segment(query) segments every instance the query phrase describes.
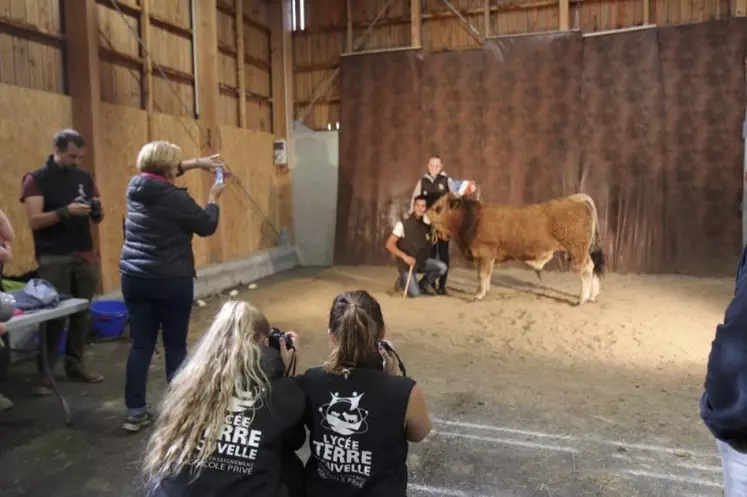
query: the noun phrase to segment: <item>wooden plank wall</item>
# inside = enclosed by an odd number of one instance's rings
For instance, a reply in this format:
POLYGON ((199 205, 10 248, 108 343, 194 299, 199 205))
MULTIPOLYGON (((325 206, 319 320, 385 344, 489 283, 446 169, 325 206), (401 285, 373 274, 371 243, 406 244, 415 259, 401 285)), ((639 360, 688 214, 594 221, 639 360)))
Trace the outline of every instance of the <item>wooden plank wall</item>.
MULTIPOLYGON (((179 144, 186 159, 198 156, 213 145, 206 145, 206 127, 216 130, 212 139, 243 186, 234 183, 223 196, 221 227, 212 241, 197 239, 194 246, 197 266, 235 259, 274 245, 280 228, 292 229, 288 173, 273 165, 273 139, 286 136, 285 99, 273 100, 273 89, 283 92, 283 38, 290 42, 290 33, 283 30, 286 7, 271 6, 268 0, 91 0, 98 34, 100 102, 94 106, 99 124, 96 172, 107 218, 98 231, 103 292, 119 287, 119 255, 123 241, 122 224, 125 211, 125 191, 140 147, 149 140, 164 139, 179 144), (211 81, 195 71, 192 4, 215 9, 215 27, 198 30, 196 44, 215 43, 218 73, 210 100, 198 93, 197 98, 219 102, 217 124, 201 119, 195 93, 195 81, 211 81), (218 33, 213 40, 199 39, 203 31, 218 33)), ((57 129, 73 126, 75 99, 70 96, 69 59, 80 55, 66 52, 65 7, 67 0, 0 0, 0 161, 0 207, 9 214, 18 234, 13 261, 6 269, 10 275, 34 269, 33 246, 22 205, 18 200, 22 175, 40 166, 52 150, 51 137, 57 129)), ((199 202, 204 202, 213 178, 194 171, 180 181, 199 202)))
MULTIPOLYGON (((449 0, 483 37, 574 29, 587 33, 627 28, 648 24, 664 25, 697 22, 747 15, 747 0, 516 0, 449 0)), ((303 1, 304 29, 298 23, 293 33, 294 113, 297 119, 303 117, 304 124, 314 129, 334 129, 339 119, 339 78, 334 77, 328 91, 322 91, 324 79, 337 71, 340 54, 351 51, 348 47, 363 34, 389 0, 294 0, 298 21, 303 1), (314 99, 315 91, 322 95, 307 112, 307 108, 314 99)), ((388 49, 418 45, 415 38, 421 37, 423 51, 436 52, 478 47, 477 39, 443 0, 394 0, 370 33, 362 47, 362 51, 388 49), (420 19, 413 26, 411 19, 420 19)))

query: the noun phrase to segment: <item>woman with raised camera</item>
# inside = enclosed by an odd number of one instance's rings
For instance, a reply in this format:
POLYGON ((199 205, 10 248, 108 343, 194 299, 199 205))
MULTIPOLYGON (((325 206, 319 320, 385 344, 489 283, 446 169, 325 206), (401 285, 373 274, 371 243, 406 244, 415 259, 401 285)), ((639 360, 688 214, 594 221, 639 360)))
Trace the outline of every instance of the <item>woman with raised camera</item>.
POLYGON ((149 494, 155 497, 295 497, 303 494, 302 479, 303 465, 295 453, 305 442, 304 420, 305 396, 295 380, 284 375, 295 354, 298 341, 296 334, 290 331, 270 346, 270 327, 267 320, 257 308, 245 302, 229 301, 221 309, 194 351, 170 383, 152 436, 149 442, 144 466, 149 494), (288 337, 293 345, 292 350, 287 347, 288 337))
POLYGON ((379 303, 366 290, 339 294, 334 300, 329 316, 329 335, 334 349, 324 366, 308 370, 301 380, 308 399, 306 424, 309 429, 311 455, 306 465, 304 478, 307 497, 383 496, 390 497, 405 497, 407 488, 407 465, 408 442, 421 442, 431 430, 431 424, 423 393, 414 380, 399 375, 400 369, 393 359, 394 352, 390 342, 384 342, 385 326, 379 303))
POLYGON ((153 420, 146 401, 146 387, 149 368, 160 329, 165 352, 166 378, 169 382, 187 354, 187 334, 194 297, 195 266, 192 245, 193 236, 206 237, 216 233, 220 211, 217 203, 224 187, 222 183, 213 184, 206 207, 199 206, 185 189, 174 184, 174 179, 187 171, 197 169, 212 170, 220 166, 217 156, 185 161, 178 146, 165 141, 154 141, 142 146, 137 159, 138 174, 131 179, 127 193, 127 207, 124 225, 124 242, 120 257, 121 289, 129 315, 132 343, 126 369, 125 400, 126 411, 123 429, 134 433, 153 420))

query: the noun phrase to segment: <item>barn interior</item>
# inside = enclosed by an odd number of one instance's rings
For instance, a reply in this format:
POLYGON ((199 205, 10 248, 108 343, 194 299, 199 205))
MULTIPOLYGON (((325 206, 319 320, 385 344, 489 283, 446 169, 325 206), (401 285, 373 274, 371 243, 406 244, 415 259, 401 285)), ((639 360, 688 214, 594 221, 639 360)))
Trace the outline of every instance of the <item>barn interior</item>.
MULTIPOLYGON (((743 242, 745 63, 747 0, 68 0, 0 0, 0 206, 16 229, 12 260, 2 274, 9 282, 37 269, 31 231, 19 196, 23 175, 41 166, 50 152, 55 131, 75 127, 88 140, 84 167, 95 175, 107 219, 93 233, 101 269, 98 300, 121 299, 119 265, 128 185, 141 146, 151 140, 174 141, 188 158, 220 153, 233 176, 221 201, 222 216, 217 234, 193 241, 198 276, 189 343, 198 341, 224 301, 240 298, 258 305, 277 328, 298 331, 302 345, 299 372, 322 363, 330 353, 326 322, 333 297, 344 290, 366 289, 381 302, 390 335, 410 374, 424 389, 434 426, 426 441, 409 446, 409 495, 466 497, 593 496, 722 496, 721 464, 713 437, 700 419, 699 404, 711 341, 734 292, 734 272, 743 242), (396 221, 408 211, 411 193, 432 154, 439 154, 452 178, 475 180, 482 202, 519 205, 584 191, 596 201, 607 265, 598 302, 576 307, 580 282, 561 255, 553 259, 540 280, 525 264, 496 265, 491 293, 479 303, 471 300, 478 284, 474 265, 452 248, 448 295, 409 299, 394 291, 395 265, 384 244, 396 221)), ((126 327, 115 338, 92 337, 86 354, 105 381, 91 386, 58 380, 73 410, 74 424, 65 426, 56 398, 35 398, 31 392, 37 329, 10 332, 14 359, 0 389, 16 405, 0 414, 0 496, 139 496, 138 476, 147 432, 131 435, 122 432, 124 373, 130 342, 126 327)), ((196 173, 177 180, 203 206, 214 178, 196 173)), ((148 396, 156 405, 166 384, 162 353, 152 361, 148 396)))

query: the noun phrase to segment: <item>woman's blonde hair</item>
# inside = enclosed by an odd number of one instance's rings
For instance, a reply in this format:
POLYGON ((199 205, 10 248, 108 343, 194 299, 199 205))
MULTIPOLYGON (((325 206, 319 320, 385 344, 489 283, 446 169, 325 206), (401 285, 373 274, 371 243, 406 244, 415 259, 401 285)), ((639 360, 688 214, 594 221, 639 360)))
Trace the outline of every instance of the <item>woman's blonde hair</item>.
MULTIPOLYGON (((147 447, 144 465, 145 476, 151 489, 161 478, 178 473, 190 464, 194 472, 199 472, 214 451, 233 397, 252 392, 258 395, 265 395, 269 390, 269 381, 260 365, 261 351, 257 342, 269 334, 269 323, 260 310, 248 303, 240 301, 228 301, 222 306, 209 329, 201 339, 195 350, 185 361, 171 382, 161 408, 161 412, 147 447)), ((262 402, 255 402, 253 409, 243 415, 249 418, 262 402)))
POLYGON ((179 147, 167 141, 152 141, 143 146, 139 152, 136 164, 137 170, 142 173, 147 173, 158 174, 169 178, 174 176, 177 168, 182 158, 182 153, 179 147))

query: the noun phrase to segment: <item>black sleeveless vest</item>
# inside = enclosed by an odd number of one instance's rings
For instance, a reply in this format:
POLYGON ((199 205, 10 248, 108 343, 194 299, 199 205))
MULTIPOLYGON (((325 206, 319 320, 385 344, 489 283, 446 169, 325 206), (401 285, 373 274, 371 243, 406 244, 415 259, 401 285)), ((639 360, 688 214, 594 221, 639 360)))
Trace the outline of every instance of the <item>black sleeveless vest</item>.
MULTIPOLYGON (((426 260, 429 256, 432 248, 431 229, 422 219, 418 219, 413 215, 402 221, 404 230, 404 237, 399 239, 397 243, 398 248, 416 259, 416 269, 422 269, 426 260)), ((397 257, 397 267, 399 272, 409 272, 409 267, 401 258, 397 257)))
MULTIPOLYGON (((62 168, 56 164, 51 154, 45 165, 31 173, 37 186, 44 197, 43 212, 50 212, 68 205, 79 195, 81 188, 89 201, 93 196, 93 177, 86 171, 76 167, 62 168)), ((71 217, 53 225, 33 231, 33 237, 35 249, 35 255, 37 259, 43 255, 69 255, 75 252, 85 252, 93 250, 93 241, 88 217, 71 217)))
POLYGON ((247 399, 233 398, 215 450, 195 480, 191 465, 177 474, 162 479, 152 497, 244 497, 250 495, 254 497, 277 497, 281 495, 296 497, 303 494, 303 490, 299 488, 303 472, 302 463, 295 454, 305 441, 303 418, 306 402, 299 382, 292 377, 273 380, 269 394, 261 398, 252 416, 243 409, 247 399))
POLYGON ((433 179, 428 175, 424 175, 421 179, 421 195, 426 196, 426 205, 428 209, 442 196, 449 192, 448 181, 448 176, 440 173, 433 179))
POLYGON ((410 393, 415 384, 414 379, 398 376, 393 376, 376 369, 355 368, 346 376, 326 373, 321 367, 306 371, 302 381, 308 399, 306 424, 310 431, 309 437, 310 457, 306 465, 304 478, 307 497, 405 497, 407 488, 407 465, 408 444, 404 425, 410 393))

